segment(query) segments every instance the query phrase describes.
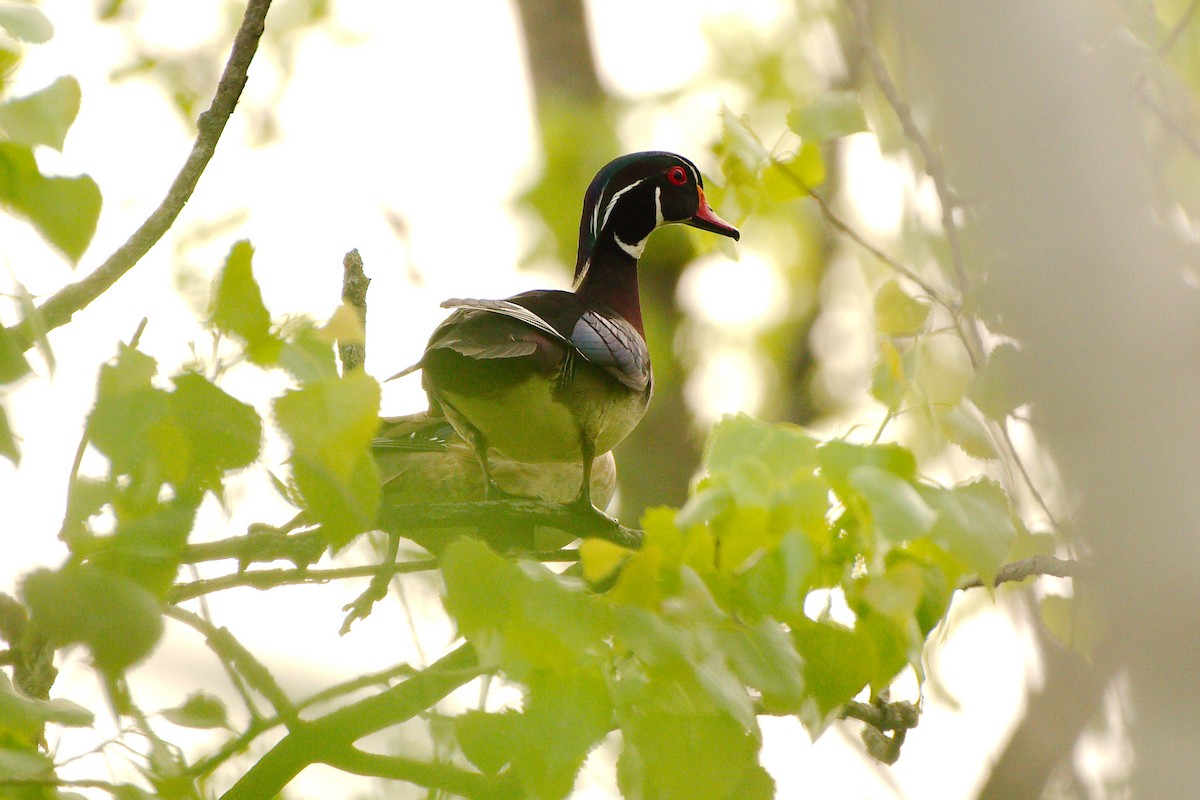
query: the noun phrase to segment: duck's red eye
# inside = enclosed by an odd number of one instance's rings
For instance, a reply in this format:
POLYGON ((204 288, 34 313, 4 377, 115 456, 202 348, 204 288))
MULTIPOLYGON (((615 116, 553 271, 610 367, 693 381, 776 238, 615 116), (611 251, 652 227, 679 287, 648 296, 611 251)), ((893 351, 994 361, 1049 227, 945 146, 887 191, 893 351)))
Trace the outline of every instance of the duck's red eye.
POLYGON ((684 169, 680 166, 673 166, 666 172, 669 182, 675 185, 680 186, 685 184, 687 180, 687 177, 684 169))

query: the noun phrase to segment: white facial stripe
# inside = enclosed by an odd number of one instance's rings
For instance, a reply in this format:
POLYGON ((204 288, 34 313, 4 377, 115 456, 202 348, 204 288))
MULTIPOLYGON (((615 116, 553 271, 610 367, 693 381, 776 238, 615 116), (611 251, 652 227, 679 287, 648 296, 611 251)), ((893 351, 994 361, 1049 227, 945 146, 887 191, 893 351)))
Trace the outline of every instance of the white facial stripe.
POLYGON ((577 277, 573 282, 572 289, 577 290, 587 276, 590 266, 590 257, 585 262, 577 277))
POLYGON ((639 259, 644 251, 648 237, 635 244, 628 244, 621 240, 618 236, 614 234, 614 239, 619 247, 625 252, 635 259, 639 259))
POLYGON ((701 184, 701 179, 697 169, 689 162, 684 163, 692 174, 694 180, 698 186, 701 184))
POLYGON ((655 188, 655 203, 656 221, 655 226, 656 228, 664 224, 664 217, 661 204, 661 187, 657 186, 655 188))
POLYGON ((624 194, 641 184, 645 179, 644 178, 636 181, 623 188, 614 194, 607 205, 599 229, 596 230, 596 235, 606 225, 618 199, 624 194))

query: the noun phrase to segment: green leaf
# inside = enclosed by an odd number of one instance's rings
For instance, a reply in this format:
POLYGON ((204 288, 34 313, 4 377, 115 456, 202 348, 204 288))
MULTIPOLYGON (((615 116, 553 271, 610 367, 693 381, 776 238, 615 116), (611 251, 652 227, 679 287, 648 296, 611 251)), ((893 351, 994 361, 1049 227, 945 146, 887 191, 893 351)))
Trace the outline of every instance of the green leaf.
MULTIPOLYGON (((54 779, 53 763, 49 757, 34 749, 20 749, 8 747, 0 747, 0 780, 15 781, 46 779, 54 779)), ((8 797, 18 798, 23 796, 9 793, 8 797)), ((37 795, 24 795, 28 797, 37 797, 37 795)))
POLYGON ((897 280, 893 279, 885 282, 876 294, 874 304, 877 328, 880 333, 889 336, 912 336, 921 330, 930 312, 930 304, 911 296, 904 291, 897 280))
POLYGON ((803 617, 790 624, 797 650, 804 662, 803 678, 807 699, 799 716, 809 733, 814 739, 822 733, 843 706, 857 695, 870 681, 876 670, 876 661, 869 642, 858 631, 830 622, 816 622, 803 617))
POLYGON ((612 727, 614 711, 602 673, 598 668, 593 672, 565 674, 543 669, 531 677, 523 712, 514 720, 510 731, 513 769, 526 789, 526 796, 554 800, 571 796, 578 772, 591 749, 602 741, 612 727))
POLYGON ((190 447, 190 482, 203 488, 217 488, 223 472, 249 466, 257 459, 262 437, 262 422, 254 408, 237 400, 199 374, 188 372, 174 377, 175 390, 170 394, 170 409, 190 447))
POLYGON ((89 176, 67 177, 47 177, 40 173, 31 150, 26 146, 0 141, 0 204, 28 220, 49 243, 56 248, 74 264, 82 256, 93 236, 101 207, 101 194, 95 182, 89 176))
POLYGON ((23 3, 4 0, 0 5, 0 26, 15 39, 35 44, 45 43, 52 38, 54 30, 53 25, 43 12, 33 6, 23 3))
POLYGON ((714 519, 732 506, 785 507, 790 524, 806 528, 819 527, 822 523, 826 508, 824 489, 815 475, 817 464, 816 451, 817 443, 810 433, 795 425, 762 423, 744 415, 724 417, 714 428, 705 449, 705 462, 709 472, 697 492, 680 513, 679 524, 684 528, 714 519))
POLYGON ((12 383, 30 372, 30 367, 23 354, 23 350, 14 337, 5 326, 0 325, 0 384, 12 383))
POLYGON ((30 610, 32 622, 38 631, 57 646, 80 642, 87 646, 97 667, 111 675, 119 673, 148 656, 161 637, 163 626, 158 600, 149 592, 134 582, 97 568, 84 565, 70 565, 57 571, 39 570, 26 576, 22 586, 23 599, 30 610))
POLYGON ((510 762, 512 755, 512 742, 515 737, 514 729, 518 720, 517 712, 487 713, 475 710, 470 710, 453 718, 455 737, 464 755, 485 774, 495 775, 510 762))
POLYGON ((113 792, 113 796, 114 800, 161 800, 160 796, 155 794, 150 793, 133 784, 121 784, 116 786, 113 792))
POLYGON ((858 466, 873 466, 910 483, 916 480, 916 460, 911 451, 899 445, 891 444, 857 445, 840 440, 832 440, 821 445, 817 452, 821 472, 829 483, 839 495, 846 496, 856 491, 850 481, 850 472, 858 466))
POLYGON ((714 147, 720 159, 721 171, 730 185, 752 183, 757 177, 768 157, 767 151, 752 133, 744 120, 740 118, 729 108, 723 106, 721 110, 722 128, 722 136, 714 147))
POLYGON ((252 268, 253 248, 248 240, 240 240, 234 244, 217 279, 209 316, 209 324, 218 330, 236 338, 246 345, 249 358, 256 363, 266 365, 274 363, 278 357, 282 344, 270 331, 271 324, 270 315, 263 302, 261 291, 253 275, 252 268))
POLYGON ((158 369, 154 359, 127 345, 121 344, 115 363, 103 365, 100 370, 95 404, 88 418, 87 433, 92 445, 110 460, 114 472, 119 474, 150 473, 161 476, 158 441, 162 440, 162 431, 170 424, 170 399, 167 392, 152 385, 151 380, 158 369))
POLYGON ((180 706, 162 711, 161 715, 170 722, 179 726, 197 729, 228 728, 227 710, 220 698, 202 691, 197 691, 190 694, 180 706))
POLYGON ((20 450, 14 433, 9 422, 6 407, 0 403, 0 455, 6 457, 15 465, 19 464, 20 456, 20 450))
POLYGON ((787 126, 804 140, 825 141, 868 130, 862 102, 856 91, 829 91, 819 95, 806 106, 795 108, 787 114, 787 126))
POLYGON ((662 800, 770 800, 775 797, 775 783, 758 762, 758 751, 761 743, 757 733, 748 733, 730 718, 720 715, 652 710, 624 709, 619 715, 625 745, 618 762, 618 783, 623 797, 662 800))
POLYGON ((985 365, 978 372, 967 394, 978 408, 990 419, 1002 421, 1019 407, 1029 401, 1029 390, 1023 378, 1025 372, 1021 353, 1016 346, 1009 344, 1000 344, 989 354, 985 365))
POLYGON ((52 723, 72 727, 86 727, 92 724, 94 717, 90 711, 77 704, 65 699, 44 700, 28 697, 16 691, 6 674, 0 672, 0 733, 17 738, 32 745, 41 739, 45 724, 52 723))
POLYGON ((559 583, 563 580, 538 563, 517 566, 500 557, 480 541, 463 537, 449 544, 441 560, 446 589, 445 605, 465 637, 474 644, 484 663, 497 664, 516 680, 527 680, 537 671, 568 673, 598 669, 598 647, 608 629, 606 609, 596 599, 583 593, 580 585, 572 592, 559 583))
POLYGON ((377 468, 370 452, 370 444, 378 424, 380 389, 377 381, 360 370, 346 376, 320 379, 286 393, 274 402, 275 419, 292 444, 291 464, 297 487, 313 520, 321 524, 328 541, 337 548, 359 533, 372 527, 378 510, 380 491, 377 468))
POLYGON ((165 598, 177 574, 183 551, 193 526, 200 498, 200 494, 188 493, 167 500, 141 504, 117 501, 117 526, 113 535, 100 540, 106 547, 91 557, 95 564, 138 583, 160 598, 165 598))
POLYGON ((794 531, 784 535, 777 544, 737 577, 733 587, 733 606, 739 618, 749 622, 772 616, 789 619, 803 614, 803 605, 816 564, 812 545, 807 536, 800 532, 794 531))
POLYGON ((760 693, 764 710, 771 714, 785 714, 796 713, 800 710, 804 697, 803 665, 793 643, 778 622, 770 618, 764 618, 754 627, 742 625, 731 629, 717 628, 717 639, 733 670, 743 682, 760 693))
POLYGON ((1013 511, 1008 497, 1000 485, 990 480, 983 479, 951 489, 925 486, 919 487, 924 499, 939 513, 930 535, 934 541, 975 569, 986 583, 991 581, 1015 541, 1017 530, 1013 520, 1013 511))
POLYGON ((785 424, 770 424, 756 420, 744 414, 725 415, 713 428, 705 448, 705 460, 710 472, 739 468, 742 458, 752 455, 762 460, 770 472, 789 474, 798 470, 811 471, 817 467, 817 440, 807 431, 797 426, 785 424))
POLYGON ((964 398, 959 404, 937 416, 940 427, 948 440, 958 446, 968 455, 981 460, 988 460, 998 458, 998 452, 993 438, 977 412, 974 411, 970 401, 964 398))
POLYGON ((854 588, 855 599, 863 602, 873 611, 902 624, 907 624, 914 616, 923 598, 925 586, 921 567, 909 560, 891 561, 882 574, 869 574, 857 582, 854 588))
POLYGON ((906 548, 893 550, 887 554, 887 569, 889 574, 895 574, 901 569, 915 568, 919 570, 921 595, 914 614, 921 636, 926 636, 941 622, 948 610, 951 600, 960 580, 970 570, 963 563, 927 539, 909 543, 906 548))
POLYGON ((867 504, 877 534, 887 540, 896 543, 924 536, 930 531, 937 517, 936 513, 923 499, 913 484, 871 464, 865 464, 851 468, 848 477, 849 484, 867 504))
POLYGON ((1104 637, 1105 628, 1099 607, 1087 595, 1071 596, 1047 595, 1041 599, 1040 608, 1042 619, 1048 631, 1062 643, 1089 659, 1104 637))
POLYGON ((640 608, 623 606, 616 609, 614 643, 619 653, 627 652, 636 659, 649 682, 648 696, 640 696, 639 703, 645 705, 665 704, 672 711, 684 709, 690 712, 716 713, 735 721, 746 731, 755 729, 754 707, 742 682, 733 671, 718 647, 715 637, 708 635, 706 628, 731 622, 708 610, 692 607, 690 617, 668 620, 640 608))
POLYGON ((903 358, 891 339, 884 338, 879 344, 879 357, 872 371, 871 395, 894 413, 900 409, 909 393, 910 387, 905 371, 903 358))
POLYGON ((14 143, 29 146, 45 145, 61 151, 67 133, 79 110, 81 95, 79 84, 74 77, 65 76, 57 79, 47 87, 26 97, 10 100, 0 105, 0 136, 14 143))
POLYGON ((926 403, 936 412, 948 410, 960 402, 974 379, 974 372, 969 356, 960 339, 949 335, 921 337, 909 351, 911 359, 910 372, 926 403))
POLYGON ((305 321, 299 328, 287 334, 278 355, 277 363, 301 383, 334 378, 340 375, 330 340, 322 335, 320 331, 309 322, 305 321))
POLYGON ((794 173, 798 175, 805 185, 810 189, 817 187, 824 183, 827 175, 827 171, 823 154, 819 145, 815 143, 805 142, 801 146, 790 167, 794 173))
POLYGON ((22 316, 22 325, 26 330, 49 370, 52 375, 56 367, 56 359, 47 337, 47 330, 44 318, 41 312, 35 304, 34 299, 25 286, 19 282, 13 282, 13 291, 22 316))

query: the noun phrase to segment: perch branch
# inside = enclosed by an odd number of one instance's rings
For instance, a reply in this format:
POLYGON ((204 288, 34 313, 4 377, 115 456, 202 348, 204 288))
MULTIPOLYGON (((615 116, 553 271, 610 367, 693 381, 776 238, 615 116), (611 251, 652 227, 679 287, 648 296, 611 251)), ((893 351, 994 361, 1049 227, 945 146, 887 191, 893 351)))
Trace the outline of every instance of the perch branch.
MULTIPOLYGON (((270 0, 249 0, 231 49, 231 53, 219 82, 211 105, 197 120, 198 133, 187 159, 159 205, 130 237, 89 275, 63 288, 37 308, 35 313, 47 331, 68 323, 74 314, 93 302, 139 261, 170 228, 193 192, 211 157, 246 84, 248 70, 263 32, 270 0)), ((11 330, 27 349, 33 342, 33 322, 27 318, 11 330)))
POLYGON ((509 538, 514 527, 551 527, 586 538, 599 538, 633 549, 641 548, 642 532, 598 515, 580 514, 561 504, 521 498, 495 501, 482 501, 455 503, 404 504, 391 506, 381 511, 378 523, 384 531, 395 531, 405 536, 405 531, 422 529, 422 539, 428 539, 428 529, 449 529, 474 526, 492 544, 503 538, 511 545, 509 538))

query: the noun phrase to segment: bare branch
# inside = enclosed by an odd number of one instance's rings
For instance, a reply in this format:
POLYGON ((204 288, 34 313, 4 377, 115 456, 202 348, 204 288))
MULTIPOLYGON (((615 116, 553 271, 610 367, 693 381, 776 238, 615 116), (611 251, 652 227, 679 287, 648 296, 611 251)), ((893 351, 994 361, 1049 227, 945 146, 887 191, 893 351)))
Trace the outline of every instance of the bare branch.
MULTIPOLYGON (((356 311, 363 330, 365 332, 367 311, 367 291, 371 280, 365 274, 361 255, 354 249, 346 253, 343 260, 343 277, 342 300, 356 311)), ((344 375, 365 364, 366 350, 365 335, 361 342, 338 342, 338 350, 344 375)))
MULTIPOLYGON (((1086 573, 1086 566, 1078 561, 1057 558, 1052 556, 1035 556, 1004 565, 998 571, 991 585, 998 586, 1007 582, 1018 582, 1027 578, 1037 576, 1069 577, 1074 578, 1086 573)), ((960 584, 959 589, 979 588, 987 585, 980 577, 976 576, 960 584)))
MULTIPOLYGON (((242 22, 235 37, 231 53, 219 82, 211 105, 197 120, 198 133, 188 157, 161 203, 132 235, 91 274, 63 288, 36 309, 46 332, 69 322, 73 315, 99 297, 142 258, 170 228, 190 197, 213 154, 229 118, 237 104, 247 80, 247 72, 264 30, 265 19, 271 0, 249 0, 242 22)), ((26 319, 11 330, 27 349, 34 340, 32 320, 26 319)))

